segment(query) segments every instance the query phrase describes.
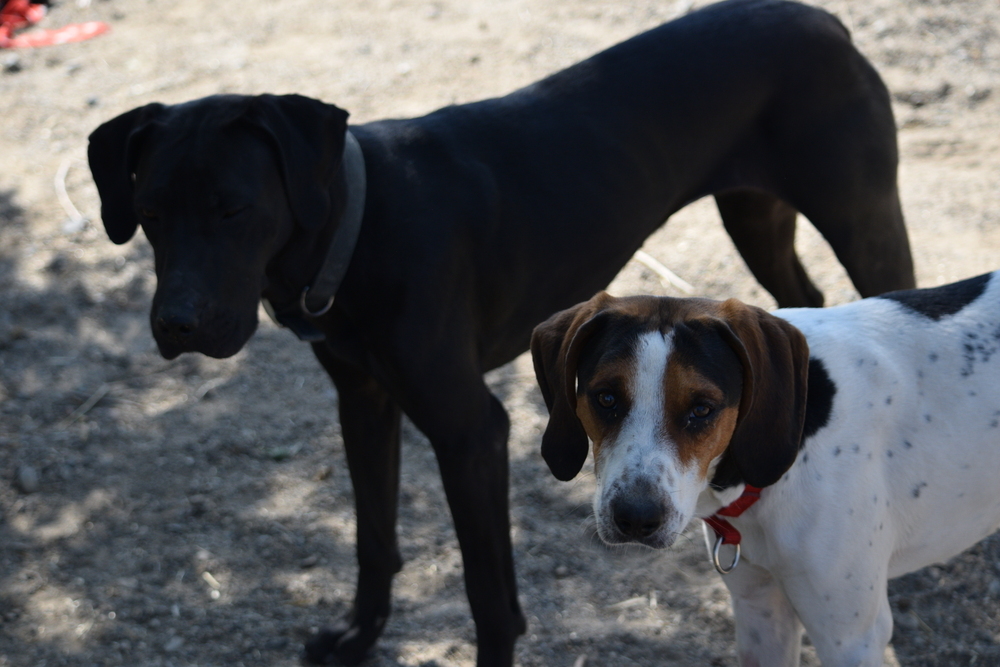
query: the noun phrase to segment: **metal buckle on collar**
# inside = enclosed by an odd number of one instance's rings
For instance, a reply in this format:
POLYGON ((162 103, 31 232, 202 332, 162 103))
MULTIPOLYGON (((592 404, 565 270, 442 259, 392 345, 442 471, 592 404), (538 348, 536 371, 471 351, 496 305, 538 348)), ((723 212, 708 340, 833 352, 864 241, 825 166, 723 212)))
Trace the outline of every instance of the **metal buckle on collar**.
POLYGON ((310 311, 306 303, 307 295, 310 287, 306 286, 301 293, 299 305, 303 313, 311 317, 319 317, 327 313, 331 308, 334 302, 334 295, 330 296, 326 304, 316 312, 310 311))
POLYGON ((727 521, 725 517, 735 518, 740 516, 760 499, 761 488, 746 484, 739 498, 708 517, 703 517, 707 548, 709 544, 708 539, 708 530, 712 529, 717 537, 714 546, 710 551, 711 559, 716 570, 723 575, 732 572, 738 564, 741 556, 741 533, 727 521), (732 544, 736 550, 731 563, 728 567, 723 567, 720 561, 719 554, 722 544, 732 544))
POLYGON ((277 326, 289 329, 302 341, 311 343, 320 342, 325 339, 325 334, 315 327, 293 307, 283 311, 276 311, 274 307, 265 296, 261 301, 267 314, 277 326))
POLYGON ((724 537, 718 534, 712 553, 712 561, 715 568, 721 575, 725 575, 733 571, 739 563, 741 552, 741 548, 739 543, 735 543, 735 554, 730 566, 725 569, 721 564, 719 554, 721 546, 724 542, 724 537))

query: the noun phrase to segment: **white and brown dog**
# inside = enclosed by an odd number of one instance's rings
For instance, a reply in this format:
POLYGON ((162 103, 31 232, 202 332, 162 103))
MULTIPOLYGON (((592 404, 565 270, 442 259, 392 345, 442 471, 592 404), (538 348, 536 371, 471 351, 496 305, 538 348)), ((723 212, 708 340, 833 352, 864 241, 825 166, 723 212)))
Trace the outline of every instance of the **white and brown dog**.
POLYGON ((541 450, 556 478, 574 478, 586 459, 589 439, 593 442, 597 483, 594 505, 599 535, 610 544, 636 542, 656 548, 669 547, 693 517, 712 517, 720 537, 741 542, 743 561, 724 578, 732 596, 740 665, 766 667, 798 665, 803 625, 824 665, 879 666, 893 629, 886 580, 952 556, 990 534, 1000 525, 1000 497, 995 488, 1000 459, 1000 271, 938 288, 897 292, 828 309, 783 309, 771 314, 740 302, 646 297, 613 298, 604 293, 552 317, 536 329, 531 343, 536 372, 550 415, 541 450))

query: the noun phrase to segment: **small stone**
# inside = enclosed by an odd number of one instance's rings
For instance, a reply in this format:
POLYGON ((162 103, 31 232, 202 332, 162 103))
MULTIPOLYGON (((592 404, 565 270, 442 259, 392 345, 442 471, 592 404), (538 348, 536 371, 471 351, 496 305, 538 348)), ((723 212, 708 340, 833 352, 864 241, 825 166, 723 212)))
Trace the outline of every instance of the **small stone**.
POLYGON ((317 565, 319 560, 318 556, 314 555, 310 555, 300 561, 300 567, 303 569, 308 569, 313 567, 317 565))
POLYGON ((57 253, 44 269, 55 276, 63 275, 70 269, 70 258, 64 253, 57 253))
POLYGON ((39 476, 37 470, 31 466, 26 465, 22 465, 17 468, 16 475, 17 486, 23 493, 28 494, 36 492, 39 487, 39 476))
POLYGON ((567 566, 563 565, 559 565, 555 568, 554 573, 557 578, 566 578, 569 574, 569 570, 567 566))
POLYGON ((282 637, 278 637, 270 640, 265 643, 265 649, 268 650, 277 651, 284 650, 290 643, 288 638, 282 637))
POLYGON ((178 651, 184 644, 184 638, 176 636, 166 642, 164 646, 164 651, 169 653, 178 651))
POLYGON ((268 451, 268 457, 277 462, 287 461, 293 454, 290 448, 278 447, 280 448, 274 448, 268 451))
POLYGON ((990 88, 986 88, 980 89, 975 86, 970 84, 965 89, 965 93, 969 102, 973 104, 973 105, 984 100, 990 96, 992 92, 990 88))
POLYGON ((199 517, 211 512, 215 509, 215 505, 213 501, 205 495, 199 494, 195 494, 188 497, 188 501, 190 506, 190 514, 194 517, 199 517))
POLYGON ((9 54, 4 58, 2 63, 3 71, 9 73, 17 73, 23 69, 22 61, 18 54, 9 54))

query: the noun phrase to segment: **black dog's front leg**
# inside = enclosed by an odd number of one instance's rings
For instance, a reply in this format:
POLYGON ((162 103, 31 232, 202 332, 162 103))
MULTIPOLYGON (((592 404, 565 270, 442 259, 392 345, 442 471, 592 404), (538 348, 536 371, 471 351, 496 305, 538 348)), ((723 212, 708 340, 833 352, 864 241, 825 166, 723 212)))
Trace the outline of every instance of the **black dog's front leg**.
POLYGON ((395 529, 398 503, 401 411, 398 406, 371 376, 358 368, 339 362, 321 342, 313 346, 314 352, 333 380, 338 391, 340 421, 355 497, 357 521, 357 551, 359 570, 354 606, 348 617, 331 627, 323 629, 307 642, 305 649, 307 659, 318 664, 337 663, 351 665, 361 662, 381 634, 389 614, 392 578, 401 568, 402 562, 398 549, 395 529))
POLYGON ((435 450, 463 557, 466 588, 477 631, 477 667, 510 667, 513 663, 515 640, 527 627, 519 606, 510 537, 507 440, 509 432, 509 420, 503 406, 487 389, 477 377, 469 382, 441 383, 434 389, 423 394, 435 399, 407 413, 430 439, 435 450), (449 396, 448 387, 462 389, 449 396))

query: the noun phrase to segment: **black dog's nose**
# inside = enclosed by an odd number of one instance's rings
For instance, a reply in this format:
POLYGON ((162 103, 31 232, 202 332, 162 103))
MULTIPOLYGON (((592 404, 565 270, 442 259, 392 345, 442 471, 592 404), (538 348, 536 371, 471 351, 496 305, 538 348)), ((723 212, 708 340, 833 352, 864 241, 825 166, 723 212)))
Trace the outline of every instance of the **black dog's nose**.
POLYGON ((158 332, 174 341, 180 341, 188 339, 196 333, 198 328, 198 317, 193 311, 177 309, 178 310, 162 310, 155 322, 158 332))
POLYGON ((629 498, 620 497, 611 502, 612 520, 623 536, 630 539, 639 540, 650 537, 664 524, 666 513, 665 508, 659 503, 645 497, 629 498))

